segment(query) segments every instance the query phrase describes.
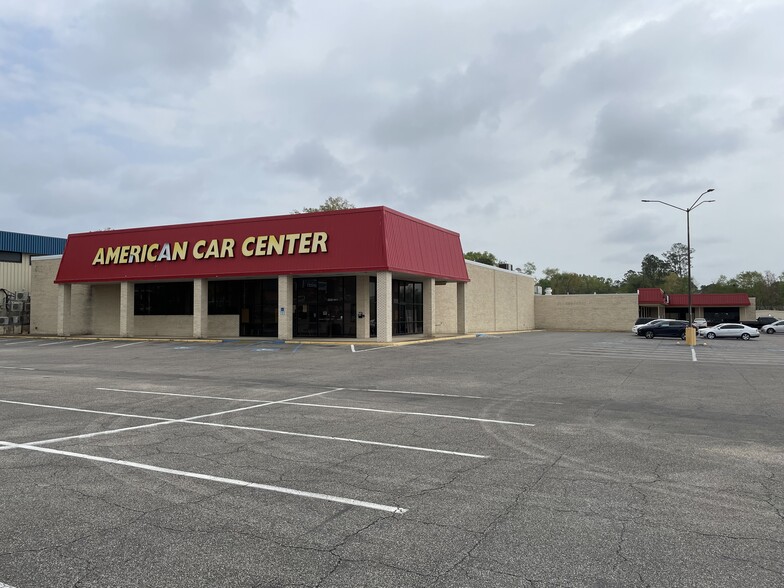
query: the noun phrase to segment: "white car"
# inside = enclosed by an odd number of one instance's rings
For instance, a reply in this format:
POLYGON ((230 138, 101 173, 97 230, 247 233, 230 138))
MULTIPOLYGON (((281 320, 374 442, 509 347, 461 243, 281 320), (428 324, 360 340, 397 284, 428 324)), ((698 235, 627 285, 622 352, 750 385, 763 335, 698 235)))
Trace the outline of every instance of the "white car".
POLYGON ((632 329, 633 334, 637 334, 638 333, 638 329, 644 326, 648 326, 653 324, 657 324, 666 319, 651 319, 648 322, 639 324, 635 324, 632 329))
POLYGON ((712 339, 720 337, 725 338, 739 338, 744 340, 748 340, 753 337, 759 337, 760 333, 758 329, 737 323, 722 323, 712 327, 699 329, 698 334, 702 337, 712 339))
POLYGON ((761 327, 760 331, 764 332, 768 334, 773 334, 777 332, 784 332, 784 320, 780 320, 773 323, 768 324, 762 327, 761 327))
POLYGON ((707 320, 704 318, 695 318, 693 321, 692 325, 698 329, 703 328, 707 328, 708 326, 707 320))

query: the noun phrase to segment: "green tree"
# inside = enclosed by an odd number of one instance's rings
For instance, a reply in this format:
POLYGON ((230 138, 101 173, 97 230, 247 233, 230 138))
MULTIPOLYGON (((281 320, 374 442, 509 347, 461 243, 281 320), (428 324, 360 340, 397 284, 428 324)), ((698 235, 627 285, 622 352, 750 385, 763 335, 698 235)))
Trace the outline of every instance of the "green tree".
POLYGON ((646 254, 641 263, 641 274, 642 278, 640 287, 661 287, 665 277, 670 273, 667 262, 652 254, 646 254))
POLYGON ((493 266, 497 266, 498 262, 498 258, 493 254, 487 251, 479 252, 473 251, 469 251, 464 254, 464 258, 473 261, 484 264, 493 266))
MULTIPOLYGON (((668 251, 663 253, 663 261, 669 266, 669 270, 680 277, 685 277, 688 273, 688 269, 689 251, 686 245, 682 243, 674 243, 668 251)), ((692 247, 691 253, 693 256, 694 250, 692 247)))
POLYGON ((527 275, 531 276, 535 274, 536 270, 536 265, 532 262, 529 261, 524 264, 522 269, 521 272, 527 275))
POLYGON ((349 201, 341 196, 335 196, 333 197, 328 197, 322 204, 317 207, 305 207, 301 210, 297 210, 291 211, 296 214, 303 213, 330 211, 352 209, 356 207, 349 201))

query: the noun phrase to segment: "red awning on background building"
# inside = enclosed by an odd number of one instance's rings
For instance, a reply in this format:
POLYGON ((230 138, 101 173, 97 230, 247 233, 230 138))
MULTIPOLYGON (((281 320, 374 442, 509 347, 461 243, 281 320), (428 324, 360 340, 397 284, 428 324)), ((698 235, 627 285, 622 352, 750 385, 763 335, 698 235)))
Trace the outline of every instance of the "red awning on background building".
MULTIPOLYGON (((692 307, 720 307, 743 306, 750 306, 751 302, 747 293, 733 293, 729 294, 692 294, 692 307)), ((659 288, 640 288, 638 291, 638 304, 643 305, 662 305, 672 307, 687 307, 689 303, 688 300, 688 294, 667 294, 659 288)))

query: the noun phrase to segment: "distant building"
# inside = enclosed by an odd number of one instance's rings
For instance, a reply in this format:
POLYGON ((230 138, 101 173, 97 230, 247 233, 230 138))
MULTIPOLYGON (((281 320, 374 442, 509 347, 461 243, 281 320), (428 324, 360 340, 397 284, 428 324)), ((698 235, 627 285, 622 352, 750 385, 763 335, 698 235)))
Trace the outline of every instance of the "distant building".
POLYGON ((31 257, 39 255, 57 255, 62 254, 67 240, 63 238, 34 235, 4 231, 0 231, 0 288, 12 292, 24 291, 29 292, 31 288, 31 257))

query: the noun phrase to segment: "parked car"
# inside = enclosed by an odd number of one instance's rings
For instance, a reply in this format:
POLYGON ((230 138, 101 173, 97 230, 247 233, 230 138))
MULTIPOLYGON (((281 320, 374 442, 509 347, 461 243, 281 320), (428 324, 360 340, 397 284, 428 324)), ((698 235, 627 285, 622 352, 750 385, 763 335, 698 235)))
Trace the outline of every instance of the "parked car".
POLYGON ((655 337, 678 337, 685 340, 685 331, 689 324, 687 321, 663 319, 651 324, 643 325, 638 328, 637 333, 638 336, 643 336, 648 339, 652 339, 655 337))
POLYGON ((773 334, 779 332, 784 332, 784 320, 780 320, 773 323, 771 323, 761 328, 760 331, 769 334, 773 334))
POLYGON ((692 327, 693 326, 698 329, 701 328, 707 328, 708 326, 707 320, 704 318, 695 318, 692 323, 692 327))
POLYGON ((744 340, 748 340, 753 337, 759 337, 760 333, 758 329, 739 323, 722 323, 713 327, 700 329, 698 332, 699 335, 708 339, 713 339, 718 337, 739 338, 744 340))
POLYGON ((762 329, 766 326, 775 322, 779 321, 776 317, 769 316, 765 317, 759 317, 755 320, 747 321, 740 321, 741 324, 758 329, 762 329))
POLYGON ((635 324, 632 328, 632 332, 637 335, 638 329, 642 326, 652 324, 660 322, 666 319, 637 318, 635 324))

